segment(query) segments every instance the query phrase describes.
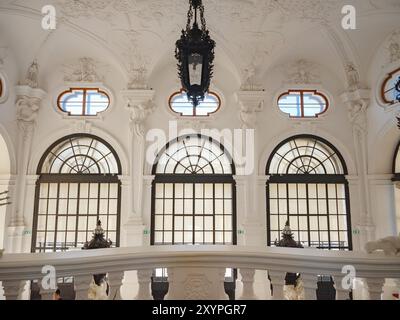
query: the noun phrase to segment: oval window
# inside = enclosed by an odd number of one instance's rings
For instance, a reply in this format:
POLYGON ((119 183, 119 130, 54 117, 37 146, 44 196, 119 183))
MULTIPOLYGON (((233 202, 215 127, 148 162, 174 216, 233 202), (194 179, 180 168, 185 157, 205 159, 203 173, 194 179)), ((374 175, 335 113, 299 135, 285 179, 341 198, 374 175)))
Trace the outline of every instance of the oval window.
POLYGON ((278 99, 278 106, 281 111, 288 114, 293 118, 315 118, 322 114, 326 112, 329 106, 328 99, 321 93, 315 90, 291 90, 281 95, 278 99))
POLYGON ((386 79, 384 81, 382 87, 382 98, 385 104, 392 105, 396 104, 396 103, 400 102, 400 68, 390 73, 386 79))
POLYGON ((72 88, 69 90, 64 92, 59 96, 58 101, 58 106, 60 110, 72 116, 95 116, 99 113, 103 112, 109 107, 110 103, 110 99, 108 95, 103 91, 97 88, 72 88))
POLYGON ((175 92, 170 98, 169 101, 169 106, 172 111, 182 116, 201 117, 205 117, 210 115, 218 111, 221 105, 221 101, 218 95, 212 92, 207 93, 203 101, 195 108, 190 100, 189 102, 187 95, 185 91, 175 92))

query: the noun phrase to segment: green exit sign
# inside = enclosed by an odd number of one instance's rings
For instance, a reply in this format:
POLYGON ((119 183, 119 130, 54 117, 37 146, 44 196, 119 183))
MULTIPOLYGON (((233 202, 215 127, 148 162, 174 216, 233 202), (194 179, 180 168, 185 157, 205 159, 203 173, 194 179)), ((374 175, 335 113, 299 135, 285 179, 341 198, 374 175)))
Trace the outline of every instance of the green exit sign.
POLYGON ((147 230, 147 229, 143 231, 144 236, 145 235, 149 235, 150 234, 150 230, 147 230))

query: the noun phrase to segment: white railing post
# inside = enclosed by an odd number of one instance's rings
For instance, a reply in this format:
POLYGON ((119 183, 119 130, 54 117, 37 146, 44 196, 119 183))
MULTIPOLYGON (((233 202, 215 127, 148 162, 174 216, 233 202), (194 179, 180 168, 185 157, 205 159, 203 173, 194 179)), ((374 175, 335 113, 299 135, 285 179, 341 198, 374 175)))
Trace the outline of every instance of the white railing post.
POLYGON ((124 276, 124 272, 122 271, 120 272, 114 272, 108 273, 108 280, 110 288, 109 296, 109 300, 122 300, 120 291, 123 281, 124 276))
POLYGON ((385 279, 383 278, 365 278, 368 289, 369 295, 369 299, 372 300, 381 300, 382 298, 383 288, 385 281, 385 279))
MULTIPOLYGON (((343 282, 344 276, 343 274, 341 275, 335 275, 334 278, 334 285, 336 292, 336 300, 349 300, 350 298, 350 289, 343 288, 343 282)), ((353 284, 349 284, 352 286, 353 286, 353 284)))
POLYGON ((240 269, 241 279, 241 280, 243 284, 243 289, 242 296, 237 300, 256 300, 257 298, 255 294, 254 287, 255 269, 240 269))
POLYGON ((43 289, 43 288, 40 284, 40 293, 41 299, 42 301, 53 300, 53 295, 55 291, 56 290, 47 289, 43 289))
POLYGON ((137 297, 136 295, 135 300, 153 300, 153 297, 151 293, 151 279, 153 272, 153 270, 149 269, 146 269, 142 270, 138 270, 137 273, 139 287, 137 297))
POLYGON ((300 279, 302 280, 304 289, 304 296, 305 300, 317 300, 316 292, 317 290, 317 283, 318 279, 317 275, 313 274, 306 274, 302 273, 300 279))
POLYGON ((272 299, 275 300, 285 300, 284 295, 284 288, 286 275, 287 273, 286 272, 278 271, 268 271, 269 275, 271 279, 272 289, 273 293, 272 294, 272 299))
POLYGON ((88 295, 89 287, 92 281, 93 277, 92 275, 81 275, 77 276, 74 276, 74 281, 75 293, 76 295, 75 300, 89 300, 88 295))
POLYGON ((25 286, 25 281, 17 280, 16 281, 10 280, 3 280, 2 282, 4 294, 6 300, 18 300, 25 286))

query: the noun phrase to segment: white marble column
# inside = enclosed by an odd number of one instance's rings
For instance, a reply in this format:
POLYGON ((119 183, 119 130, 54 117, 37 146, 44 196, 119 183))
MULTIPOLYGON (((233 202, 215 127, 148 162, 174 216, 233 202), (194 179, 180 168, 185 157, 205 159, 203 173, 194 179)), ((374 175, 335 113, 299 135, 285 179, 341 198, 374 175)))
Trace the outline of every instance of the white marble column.
POLYGON ((272 299, 275 300, 285 300, 284 295, 284 288, 285 284, 286 272, 273 270, 274 271, 268 271, 269 275, 271 279, 272 289, 272 299))
POLYGON ((88 300, 89 287, 91 282, 92 282, 93 276, 94 275, 77 275, 79 276, 74 276, 74 281, 75 293, 76 295, 75 300, 88 300))
POLYGON ((29 159, 31 153, 32 141, 35 129, 37 116, 40 108, 41 102, 46 94, 43 90, 25 85, 15 87, 16 95, 16 108, 17 122, 19 130, 17 160, 17 170, 16 189, 14 203, 14 213, 10 220, 8 228, 9 239, 8 246, 12 246, 13 251, 8 252, 22 252, 23 248, 23 232, 26 226, 25 216, 26 182, 27 170, 29 159))
MULTIPOLYGON (((259 145, 257 131, 257 114, 261 112, 264 108, 265 91, 261 90, 255 91, 240 91, 236 93, 236 98, 239 105, 239 117, 241 121, 243 130, 242 137, 243 141, 242 146, 245 148, 246 152, 242 157, 245 162, 236 165, 237 169, 237 176, 234 178, 237 183, 237 193, 238 197, 237 201, 238 205, 237 212, 242 214, 240 223, 244 230, 244 244, 249 245, 263 245, 262 240, 262 228, 263 224, 261 216, 261 211, 264 206, 260 206, 259 200, 258 165, 259 145)), ((265 199, 265 191, 263 197, 265 199)))
POLYGON ((365 280, 366 282, 369 294, 369 300, 382 300, 383 288, 385 283, 385 279, 383 278, 366 278, 365 280))
POLYGON ((121 300, 121 292, 120 292, 124 277, 124 272, 122 271, 120 272, 112 272, 108 273, 108 281, 110 286, 109 299, 110 300, 121 300))
POLYGON ((153 272, 153 270, 149 269, 144 269, 142 270, 137 270, 137 272, 138 284, 139 284, 137 296, 136 295, 135 300, 153 300, 153 297, 151 293, 151 279, 153 272))
MULTIPOLYGON (((372 218, 370 204, 370 191, 368 177, 368 145, 367 141, 368 137, 367 115, 367 111, 370 101, 370 90, 362 89, 357 89, 358 83, 353 85, 354 89, 346 92, 341 96, 343 103, 347 106, 349 119, 353 130, 353 144, 357 167, 357 172, 359 179, 359 188, 358 192, 360 201, 360 211, 361 215, 359 219, 356 223, 358 228, 362 234, 359 239, 366 239, 367 242, 375 239, 374 228, 375 226, 372 218)), ((364 246, 365 242, 359 245, 364 246)))
POLYGON ((144 182, 143 182, 145 158, 145 123, 148 117, 155 109, 154 99, 155 91, 143 89, 122 90, 121 94, 125 101, 126 106, 130 113, 130 122, 131 126, 130 139, 130 164, 131 162, 130 170, 132 179, 131 184, 132 188, 132 211, 125 226, 128 240, 136 243, 133 245, 141 245, 141 240, 139 235, 143 235, 145 227, 143 219, 144 215, 150 213, 144 212, 143 205, 143 192, 144 182))
POLYGON ((7 281, 2 281, 2 282, 4 293, 6 300, 18 300, 20 297, 23 291, 26 284, 26 282, 24 281, 18 280, 12 281, 14 280, 5 280, 7 281))
POLYGON ((256 300, 257 298, 254 288, 255 274, 255 270, 253 269, 240 269, 239 271, 241 276, 241 280, 243 284, 243 290, 242 295, 237 299, 240 300, 256 300))
POLYGON ((150 244, 151 236, 150 232, 151 224, 151 212, 152 196, 152 192, 153 182, 155 178, 155 176, 144 176, 144 185, 143 206, 143 211, 145 215, 145 220, 144 218, 145 225, 148 231, 144 236, 143 234, 143 245, 145 246, 149 246, 150 244))

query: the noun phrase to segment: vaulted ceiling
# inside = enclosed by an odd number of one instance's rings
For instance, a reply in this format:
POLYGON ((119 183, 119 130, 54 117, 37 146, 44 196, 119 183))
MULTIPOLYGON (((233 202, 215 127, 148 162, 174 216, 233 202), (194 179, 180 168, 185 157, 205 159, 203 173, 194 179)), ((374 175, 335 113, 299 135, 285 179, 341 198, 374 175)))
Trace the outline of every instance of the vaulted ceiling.
MULTIPOLYGON (((212 36, 217 42, 217 64, 233 70, 239 82, 249 67, 255 68, 258 77, 263 78, 270 68, 294 59, 306 58, 324 65, 339 77, 344 77, 343 65, 350 60, 357 65, 361 74, 365 76, 375 52, 389 33, 399 26, 400 0, 204 0, 206 20, 212 36), (357 8, 357 30, 346 31, 341 28, 342 7, 350 2, 357 8)), ((42 66, 42 70, 48 71, 69 59, 85 56, 93 57, 112 65, 128 78, 129 69, 145 67, 149 75, 161 65, 175 64, 173 55, 175 42, 186 23, 188 0, 0 0, 0 47, 6 46, 15 58, 22 76, 31 61, 36 58, 42 66), (58 28, 52 32, 41 29, 41 7, 52 3, 57 9, 58 28)))

